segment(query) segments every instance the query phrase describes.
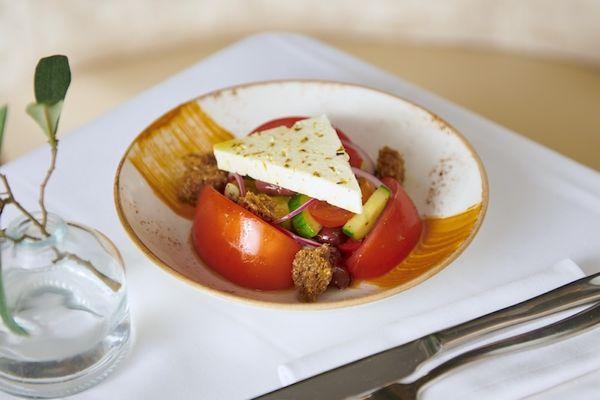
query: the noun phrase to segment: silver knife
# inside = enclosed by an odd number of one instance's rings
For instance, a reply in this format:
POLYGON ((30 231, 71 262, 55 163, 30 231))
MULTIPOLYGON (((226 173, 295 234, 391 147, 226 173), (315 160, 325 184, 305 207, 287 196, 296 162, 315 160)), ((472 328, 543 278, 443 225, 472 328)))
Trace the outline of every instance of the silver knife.
POLYGON ((414 381, 407 383, 396 382, 377 390, 373 393, 357 397, 363 400, 388 400, 392 399, 405 400, 413 400, 418 398, 418 392, 441 376, 464 365, 483 359, 508 352, 523 349, 527 349, 560 341, 596 328, 600 323, 600 302, 596 304, 576 314, 546 326, 479 347, 461 354, 434 368, 426 374, 414 381))
POLYGON ((374 390, 413 374, 440 353, 454 349, 476 337, 480 338, 495 331, 600 300, 600 272, 573 282, 528 300, 464 323, 422 337, 413 341, 350 363, 256 398, 256 400, 301 400, 305 399, 318 400, 345 399, 352 396, 374 390))

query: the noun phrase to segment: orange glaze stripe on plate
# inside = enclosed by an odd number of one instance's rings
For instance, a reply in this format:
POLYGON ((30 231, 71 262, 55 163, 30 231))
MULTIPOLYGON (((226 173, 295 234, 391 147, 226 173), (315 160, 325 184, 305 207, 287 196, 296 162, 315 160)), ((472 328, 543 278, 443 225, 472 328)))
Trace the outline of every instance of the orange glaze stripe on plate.
POLYGON ((196 102, 189 102, 168 113, 150 126, 136 139, 129 152, 128 158, 157 194, 178 215, 188 218, 193 217, 193 208, 179 200, 177 195, 179 182, 185 171, 184 157, 191 153, 203 153, 212 152, 212 146, 216 143, 227 140, 232 139, 233 135, 221 127, 206 114, 196 102))
POLYGON ((431 270, 443 266, 445 262, 464 242, 469 236, 476 225, 482 205, 478 204, 459 214, 443 218, 428 218, 424 220, 423 236, 408 256, 399 265, 383 276, 366 281, 382 287, 394 287, 410 281, 431 270))

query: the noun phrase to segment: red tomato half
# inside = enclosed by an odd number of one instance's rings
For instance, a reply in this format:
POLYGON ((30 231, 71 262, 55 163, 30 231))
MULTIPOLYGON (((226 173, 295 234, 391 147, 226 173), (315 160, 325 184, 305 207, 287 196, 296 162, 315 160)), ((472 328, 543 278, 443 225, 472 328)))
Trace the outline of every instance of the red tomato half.
POLYGON ((315 201, 308 208, 310 213, 319 223, 325 227, 332 228, 339 227, 345 224, 354 214, 351 212, 329 204, 323 201, 315 201))
POLYGON ((345 151, 348 153, 349 157, 350 157, 349 162, 352 167, 361 168, 363 163, 363 159, 362 158, 357 151, 352 148, 348 147, 345 147, 345 151))
POLYGON ((270 290, 286 289, 292 286, 292 262, 296 253, 302 248, 294 240, 250 212, 231 201, 211 187, 207 185, 199 195, 193 227, 193 243, 200 257, 209 267, 234 283, 251 289, 270 290))
POLYGON ((344 255, 348 255, 352 253, 358 249, 362 244, 362 241, 360 241, 350 238, 348 238, 345 242, 339 245, 338 248, 344 255))
MULTIPOLYGON (((290 128, 298 121, 309 118, 308 117, 294 116, 289 117, 285 117, 272 120, 265 123, 254 129, 250 134, 257 132, 273 128, 280 126, 285 126, 290 128)), ((359 168, 362 166, 363 160, 359 153, 352 148, 344 148, 348 154, 350 158, 349 162, 351 166, 359 168)), ((351 142, 347 135, 346 135, 339 129, 334 127, 340 139, 346 141, 351 142)))
POLYGON ((274 119, 264 123, 254 129, 251 133, 257 132, 270 129, 281 126, 285 126, 290 128, 298 121, 303 120, 309 118, 302 116, 289 116, 291 117, 286 117, 274 119))
POLYGON ((391 178, 384 178, 383 182, 391 189, 393 194, 374 228, 363 241, 362 245, 347 259, 346 264, 349 272, 354 279, 368 279, 377 277, 388 272, 407 256, 419 240, 422 230, 422 222, 419 217, 417 210, 412 201, 398 182, 391 178))

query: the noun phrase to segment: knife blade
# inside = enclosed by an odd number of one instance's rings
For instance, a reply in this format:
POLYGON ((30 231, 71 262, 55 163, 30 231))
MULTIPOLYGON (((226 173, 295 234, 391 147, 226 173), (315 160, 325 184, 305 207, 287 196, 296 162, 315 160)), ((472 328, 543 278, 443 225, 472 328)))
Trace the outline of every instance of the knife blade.
POLYGON ((506 308, 420 338, 407 343, 322 373, 289 386, 255 398, 255 400, 299 400, 303 399, 324 400, 345 399, 349 397, 368 392, 404 378, 416 372, 425 364, 443 351, 452 349, 476 337, 480 337, 495 331, 600 300, 600 272, 575 281, 533 298, 506 308))
POLYGON ((432 334, 422 338, 406 344, 359 360, 315 376, 287 387, 256 398, 262 400, 301 400, 305 399, 320 400, 345 399, 358 393, 362 393, 368 390, 384 386, 396 380, 400 377, 409 375, 415 368, 437 352, 436 339, 432 334))

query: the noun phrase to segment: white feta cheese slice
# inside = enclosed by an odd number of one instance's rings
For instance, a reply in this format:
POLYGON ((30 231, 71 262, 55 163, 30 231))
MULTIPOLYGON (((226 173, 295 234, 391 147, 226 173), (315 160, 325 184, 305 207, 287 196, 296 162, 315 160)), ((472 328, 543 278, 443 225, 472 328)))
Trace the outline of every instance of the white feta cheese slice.
POLYGON ((247 176, 325 201, 330 204, 357 213, 362 213, 362 195, 357 181, 349 163, 349 157, 327 117, 322 116, 299 121, 291 128, 279 127, 263 131, 244 137, 216 144, 213 149, 219 169, 247 176))

